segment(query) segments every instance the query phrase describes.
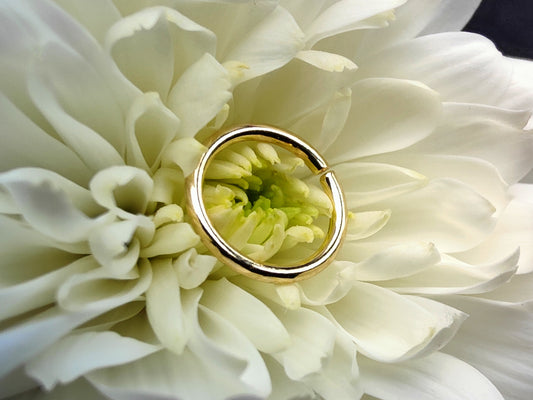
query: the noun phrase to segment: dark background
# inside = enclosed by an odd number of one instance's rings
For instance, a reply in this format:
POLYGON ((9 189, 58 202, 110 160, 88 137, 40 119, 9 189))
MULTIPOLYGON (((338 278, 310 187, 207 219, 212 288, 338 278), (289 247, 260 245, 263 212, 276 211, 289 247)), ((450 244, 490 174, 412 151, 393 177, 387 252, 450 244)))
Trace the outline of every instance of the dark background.
POLYGON ((533 0, 483 0, 476 12, 464 29, 466 31, 479 33, 491 39, 502 53, 508 56, 533 59, 533 0))

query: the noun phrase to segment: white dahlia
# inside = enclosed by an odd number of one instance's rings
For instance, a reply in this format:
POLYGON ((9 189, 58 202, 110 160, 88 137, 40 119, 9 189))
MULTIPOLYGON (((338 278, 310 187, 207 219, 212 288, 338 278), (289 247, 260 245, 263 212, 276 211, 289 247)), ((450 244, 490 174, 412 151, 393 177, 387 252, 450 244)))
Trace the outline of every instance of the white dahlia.
MULTIPOLYGON (((0 355, 0 398, 71 399, 180 399, 184 400, 325 398, 332 399, 525 400, 533 391, 533 199, 533 187, 518 183, 533 166, 533 138, 528 128, 533 104, 532 63, 502 57, 489 40, 459 31, 479 2, 455 0, 254 0, 0 0, 0 355), (349 213, 347 237, 333 264, 309 280, 283 285, 257 281, 235 273, 209 253, 192 227, 184 206, 185 179, 205 150, 204 138, 237 124, 269 124, 295 133, 316 147, 334 168, 345 192, 349 213)), ((325 234, 318 221, 332 211, 326 197, 298 173, 299 160, 268 146, 249 143, 230 150, 210 168, 204 201, 225 239, 260 260, 303 256, 308 245, 325 234)))

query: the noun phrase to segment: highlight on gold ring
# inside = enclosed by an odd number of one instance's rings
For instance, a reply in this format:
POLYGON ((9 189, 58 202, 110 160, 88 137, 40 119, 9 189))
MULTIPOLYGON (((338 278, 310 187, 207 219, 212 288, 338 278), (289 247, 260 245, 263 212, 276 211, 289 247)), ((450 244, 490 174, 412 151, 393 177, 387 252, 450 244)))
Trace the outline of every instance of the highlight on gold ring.
POLYGON ((347 216, 344 195, 334 172, 329 167, 321 155, 310 145, 295 135, 274 127, 262 125, 246 125, 232 128, 224 132, 213 135, 206 143, 207 151, 203 154, 194 170, 187 178, 187 210, 193 227, 206 247, 222 262, 245 276, 262 281, 277 283, 285 283, 306 279, 320 272, 332 262, 344 239, 347 216), (209 218, 203 198, 203 186, 206 173, 210 163, 218 153, 232 145, 248 141, 276 145, 302 159, 313 175, 317 176, 324 191, 331 201, 332 210, 326 235, 320 246, 309 256, 291 265, 277 265, 272 263, 256 261, 243 254, 228 243, 217 230, 209 218))

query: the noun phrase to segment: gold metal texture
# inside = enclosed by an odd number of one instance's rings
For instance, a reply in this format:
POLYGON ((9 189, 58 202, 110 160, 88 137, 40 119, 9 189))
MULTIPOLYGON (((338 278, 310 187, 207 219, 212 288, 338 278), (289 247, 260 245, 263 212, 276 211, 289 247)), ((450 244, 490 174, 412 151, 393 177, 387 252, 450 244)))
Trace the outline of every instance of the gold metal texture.
POLYGON ((218 133, 213 136, 205 143, 208 148, 201 158, 196 168, 186 179, 187 195, 187 209, 193 228, 197 232, 208 249, 222 262, 245 276, 262 281, 281 284, 306 279, 317 274, 329 265, 333 260, 341 245, 345 235, 347 215, 343 192, 335 175, 317 150, 295 135, 274 127, 262 125, 246 125, 232 128, 222 133, 218 133), (246 141, 256 141, 277 145, 302 158, 310 170, 316 175, 320 175, 320 183, 333 204, 333 210, 330 220, 328 232, 319 249, 310 257, 295 265, 281 266, 257 262, 240 253, 225 241, 214 227, 209 218, 203 200, 203 186, 204 176, 211 160, 222 150, 233 144, 246 141))

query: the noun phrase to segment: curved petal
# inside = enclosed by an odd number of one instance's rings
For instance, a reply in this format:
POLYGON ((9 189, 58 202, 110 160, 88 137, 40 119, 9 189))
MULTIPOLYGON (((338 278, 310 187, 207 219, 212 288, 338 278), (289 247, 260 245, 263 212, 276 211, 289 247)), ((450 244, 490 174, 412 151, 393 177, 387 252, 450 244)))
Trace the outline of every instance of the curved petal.
POLYGON ((170 258, 152 260, 153 274, 152 282, 146 293, 146 310, 150 324, 154 332, 165 348, 177 354, 181 354, 184 350, 186 344, 189 339, 190 331, 186 325, 186 320, 182 306, 179 283, 175 271, 173 270, 170 258))
POLYGON ((408 277, 380 282, 380 285, 390 288, 396 292, 426 294, 443 294, 462 293, 467 294, 488 292, 496 288, 510 279, 516 271, 520 251, 516 250, 505 258, 491 264, 483 265, 470 265, 448 256, 444 257, 442 261, 408 277))
POLYGON ((201 285, 212 271, 218 261, 215 257, 208 255, 198 254, 196 249, 192 248, 179 256, 173 263, 173 267, 177 274, 180 287, 187 289, 192 289, 201 285))
POLYGON ((0 148, 0 170, 4 171, 15 168, 32 166, 51 170, 81 185, 87 185, 91 175, 90 170, 70 148, 48 134, 12 103, 4 94, 0 92, 0 116, 3 126, 3 135, 9 134, 9 140, 5 139, 0 148))
POLYGON ((55 295, 57 290, 64 281, 72 275, 89 271, 93 267, 83 260, 79 260, 33 279, 16 285, 3 287, 0 288, 0 302, 8 306, 0 307, 0 320, 19 315, 31 310, 51 304, 55 301, 55 295))
POLYGON ((80 0, 55 0, 55 2, 86 28, 99 43, 103 44, 108 29, 117 21, 121 18, 120 13, 111 0, 97 0, 90 3, 80 0))
POLYGON ((352 87, 352 97, 351 110, 344 128, 332 144, 325 152, 325 156, 332 165, 360 157, 402 149, 428 136, 437 125, 440 120, 441 112, 441 103, 437 93, 416 82, 384 78, 376 78, 359 81, 352 87))
POLYGON ((168 97, 168 107, 178 116, 182 123, 179 130, 179 137, 188 137, 193 136, 216 115, 231 98, 229 75, 227 71, 218 63, 214 57, 206 53, 187 69, 181 76, 171 90, 168 97))
POLYGON ((125 219, 131 218, 133 214, 142 214, 146 209, 153 187, 153 182, 146 171, 136 168, 128 166, 116 166, 98 172, 93 178, 90 183, 90 189, 94 199, 97 203, 111 211, 116 215, 125 219))
MULTIPOLYGON (((106 272, 99 268, 83 273, 73 275, 62 285, 57 293, 57 303, 62 309, 79 312, 86 312, 98 311, 100 314, 110 309, 135 300, 139 296, 145 293, 149 286, 152 278, 152 269, 147 260, 140 260, 138 268, 132 271, 128 276, 124 276, 122 280, 110 278, 106 272)), ((98 268, 98 264, 89 256, 85 260, 98 268)))
POLYGON ((128 363, 158 351, 160 347, 141 342, 131 338, 123 337, 113 332, 91 332, 69 335, 56 342, 26 364, 26 370, 29 375, 40 382, 46 390, 50 390, 58 383, 64 384, 71 382, 90 371, 101 368, 128 363), (99 356, 95 357, 96 352, 99 356))
POLYGON ((454 0, 440 0, 437 8, 432 19, 427 23, 427 27, 422 31, 420 35, 425 35, 440 32, 461 31, 471 18, 481 2, 481 0, 469 0, 458 2, 454 0))
POLYGON ((398 364, 383 364, 362 357, 358 358, 361 371, 361 380, 365 392, 384 400, 395 400, 399 398, 414 398, 422 400, 504 400, 502 396, 490 381, 477 370, 463 361, 441 353, 436 353, 427 357, 398 364))
POLYGON ((170 110, 165 107, 156 93, 148 93, 142 96, 139 96, 132 106, 126 118, 126 128, 128 139, 126 142, 126 152, 125 159, 128 165, 136 166, 144 169, 148 171, 154 172, 159 165, 162 154, 171 141, 175 137, 180 125, 180 121, 170 110))
POLYGON ((490 41, 481 36, 464 32, 450 32, 420 37, 383 50, 363 60, 358 60, 358 74, 361 78, 370 77, 386 77, 416 80, 425 84, 439 93, 444 101, 451 101, 471 103, 498 104, 505 93, 512 75, 512 69, 490 41), (418 60, 424 60, 423 64, 418 60))
POLYGON ((387 224, 379 231, 364 241, 398 243, 409 241, 431 241, 443 252, 463 251, 477 245, 490 234, 496 222, 494 216, 495 208, 484 198, 467 186, 457 181, 449 179, 435 179, 423 188, 371 205, 375 209, 391 209, 391 216, 387 224))
MULTIPOLYGON (((491 163, 482 159, 464 155, 434 154, 429 154, 423 151, 415 152, 410 149, 406 149, 405 152, 401 151, 372 157, 372 160, 384 162, 400 167, 408 168, 422 175, 427 179, 446 178, 451 178, 462 182, 469 186, 492 203, 497 209, 498 214, 506 207, 509 199, 507 192, 507 185, 503 179, 499 170, 491 163)), ((442 152, 446 152, 445 145, 442 152)), ((449 129, 446 134, 451 134, 449 129)))
POLYGON ((281 7, 277 7, 243 35, 241 39, 235 45, 228 48, 222 57, 222 62, 237 61, 247 66, 233 84, 242 82, 267 73, 281 67, 290 61, 304 46, 304 35, 290 14, 281 7))
POLYGON ((289 334, 281 322, 264 303, 232 283, 225 279, 221 279, 217 281, 208 281, 203 285, 204 293, 201 300, 201 304, 213 311, 219 314, 240 329, 259 350, 268 353, 278 352, 286 348, 290 343, 290 338, 289 334))
POLYGON ((55 174, 38 170, 18 169, 0 175, 0 184, 6 189, 16 205, 16 213, 21 214, 28 223, 37 231, 56 240, 71 243, 86 240, 94 229, 110 221, 112 217, 106 214, 94 219, 90 218, 81 210, 93 211, 97 210, 84 189, 55 174), (32 171, 36 175, 32 177, 29 176, 32 171))
POLYGON ((184 16, 175 10, 165 7, 154 7, 141 10, 120 20, 110 28, 106 36, 105 46, 125 76, 144 92, 156 91, 165 102, 170 89, 178 77, 191 65, 200 59, 205 53, 214 54, 215 50, 216 37, 213 33, 184 16))
POLYGON ((531 349, 533 345, 533 315, 531 303, 511 304, 464 296, 444 296, 437 299, 458 308, 470 315, 454 339, 445 347, 444 351, 472 365, 488 377, 501 392, 507 400, 521 400, 528 397, 533 390, 533 383, 531 379, 533 372, 533 367, 531 363, 531 349))
POLYGON ((0 365, 0 377, 11 371, 44 350, 49 346, 76 327, 91 319, 101 313, 103 309, 75 313, 67 312, 62 310, 57 307, 53 307, 22 323, 5 330, 0 333, 0 355, 3 361, 0 365))
POLYGON ((533 160, 531 156, 533 149, 533 135, 522 129, 530 115, 529 111, 516 111, 487 106, 457 103, 444 103, 444 119, 440 125, 430 136, 406 150, 407 158, 411 153, 431 155, 436 154, 479 158, 488 161, 494 165, 507 183, 515 183, 533 168, 533 160))
POLYGON ((291 339, 291 344, 287 349, 271 355, 284 366, 286 374, 290 379, 299 380, 313 373, 320 373, 327 360, 333 353, 336 335, 336 328, 332 322, 318 313, 305 308, 300 308, 296 310, 287 310, 277 305, 273 310, 276 314, 287 330, 291 339))
MULTIPOLYGON (((352 280, 373 281, 379 281, 403 277, 412 275, 431 267, 440 261, 441 255, 432 243, 419 242, 421 243, 414 243, 390 246, 361 262, 357 263, 351 263, 342 273, 343 278, 352 280)), ((345 259, 349 259, 350 249, 346 244, 338 258, 345 259)))
POLYGON ((361 21, 390 10, 403 4, 406 0, 382 0, 370 2, 362 0, 342 0, 334 3, 320 13, 306 29, 306 34, 307 46, 311 47, 321 39, 357 28, 361 21))
POLYGON ((518 262, 519 266, 518 273, 527 273, 533 271, 533 203, 531 199, 533 198, 533 185, 519 184, 513 186, 510 191, 513 196, 512 200, 499 219, 498 224, 492 234, 478 246, 455 255, 460 259, 470 263, 491 263, 496 261, 520 247, 520 257, 518 262))
POLYGON ((94 171, 113 165, 123 164, 122 157, 124 150, 124 124, 121 108, 107 84, 100 76, 97 70, 85 60, 74 50, 52 42, 42 46, 39 62, 35 62, 28 77, 28 92, 35 105, 54 128, 63 141, 94 171), (84 76, 83 80, 79 79, 80 74, 84 76), (86 151, 93 148, 93 152, 86 151))
POLYGON ((364 206, 409 192, 422 187, 427 184, 428 180, 425 176, 418 172, 389 163, 359 162, 344 162, 334 166, 335 172, 342 186, 344 192, 346 196, 347 206, 352 209, 364 206))
POLYGON ((395 362, 410 358, 426 351, 434 351, 443 346, 453 335, 466 316, 459 311, 436 303, 429 306, 393 292, 374 285, 355 281, 353 288, 347 295, 337 302, 327 306, 333 317, 353 338, 360 352, 376 360, 387 362, 395 362))

